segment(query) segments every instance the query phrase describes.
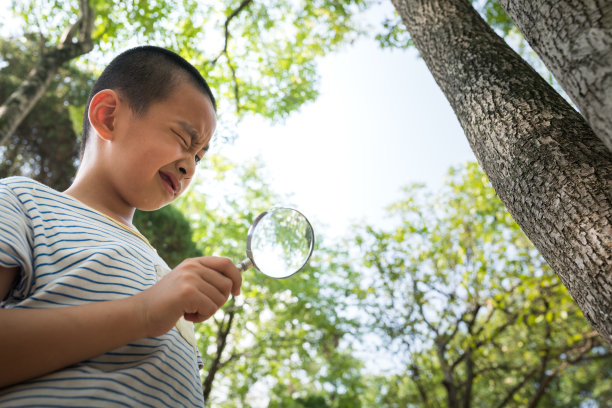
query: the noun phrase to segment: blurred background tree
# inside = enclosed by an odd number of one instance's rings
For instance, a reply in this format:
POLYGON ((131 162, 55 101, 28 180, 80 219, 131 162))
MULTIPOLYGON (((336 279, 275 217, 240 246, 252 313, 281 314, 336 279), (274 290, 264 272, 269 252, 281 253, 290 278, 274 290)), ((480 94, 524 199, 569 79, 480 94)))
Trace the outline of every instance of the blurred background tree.
MULTIPOLYGON (((78 160, 80 133, 75 131, 69 109, 70 105, 84 105, 94 79, 90 72, 77 69, 74 65, 68 65, 61 69, 51 82, 47 91, 39 102, 0 148, 0 178, 12 175, 24 175, 40 181, 59 190, 64 190, 69 186, 76 171, 78 160)), ((0 100, 5 100, 18 86, 31 69, 31 63, 39 57, 39 50, 33 37, 28 35, 21 39, 9 38, 0 38, 0 58, 7 63, 0 72, 0 100)), ((75 120, 80 123, 81 118, 75 120)))
MULTIPOLYGON (((252 269, 245 272, 241 296, 232 299, 208 323, 197 325, 201 355, 207 356, 203 373, 204 393, 209 404, 216 407, 263 406, 269 395, 271 406, 287 406, 288 402, 298 398, 308 401, 323 394, 330 406, 359 406, 360 372, 363 363, 351 355, 351 348, 345 338, 358 330, 357 321, 344 311, 357 301, 351 289, 357 287, 357 273, 351 269, 346 252, 327 242, 319 234, 314 257, 304 270, 288 279, 274 280, 252 269)), ((204 180, 179 199, 176 205, 189 219, 194 229, 194 239, 203 253, 228 256, 238 262, 245 258, 247 232, 251 222, 259 213, 280 202, 288 202, 288 198, 280 196, 271 190, 262 177, 262 164, 257 161, 238 166, 219 156, 211 156, 207 161, 207 168, 198 175, 198 180, 204 180), (223 197, 216 196, 217 184, 223 184, 223 197)))
POLYGON ((612 355, 588 323, 559 280, 512 219, 477 164, 472 162, 464 167, 451 169, 447 186, 441 194, 433 195, 421 186, 411 186, 405 189, 406 198, 388 207, 393 226, 387 229, 370 226, 363 227, 355 239, 361 250, 366 272, 362 281, 370 327, 386 339, 389 351, 393 353, 404 377, 399 384, 387 383, 379 397, 388 401, 403 401, 407 406, 488 407, 575 407, 588 400, 604 407, 612 401, 612 384, 608 378, 612 368, 612 355), (592 382, 584 382, 584 376, 592 376, 592 382))

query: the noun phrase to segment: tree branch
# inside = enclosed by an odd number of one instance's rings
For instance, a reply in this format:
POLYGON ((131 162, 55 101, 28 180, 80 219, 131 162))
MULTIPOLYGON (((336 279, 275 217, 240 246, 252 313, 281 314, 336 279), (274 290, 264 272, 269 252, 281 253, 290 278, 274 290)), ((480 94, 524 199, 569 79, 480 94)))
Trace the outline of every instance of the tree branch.
MULTIPOLYGON (((417 304, 418 309, 422 319, 429 328, 435 333, 436 337, 440 338, 440 335, 437 327, 436 327, 426 318, 422 302, 418 301, 417 304)), ((417 293, 418 290, 417 285, 418 282, 415 280, 413 280, 413 293, 417 293)))
MULTIPOLYGON (((518 316, 518 313, 511 313, 508 320, 501 325, 496 328, 491 335, 476 342, 474 347, 477 349, 482 345, 489 342, 493 342, 495 338, 505 331, 509 326, 513 324, 518 316)), ((452 369, 455 369, 457 365, 461 363, 465 357, 465 352, 451 365, 452 369)), ((482 330, 482 329, 477 332, 479 334, 482 330)))
POLYGON ((228 49, 229 40, 230 36, 229 27, 230 22, 242 11, 248 7, 254 0, 243 0, 238 7, 238 8, 233 11, 226 19, 224 25, 224 47, 217 56, 212 60, 207 61, 206 63, 214 66, 222 55, 227 55, 228 49))
POLYGON ((465 387, 462 398, 462 408, 470 408, 471 404, 471 400, 474 378, 475 378, 474 367, 474 362, 472 358, 472 349, 469 347, 465 354, 467 355, 466 360, 466 375, 467 377, 464 383, 465 387))
POLYGON ((231 73, 234 91, 234 95, 236 102, 236 114, 240 114, 240 106, 239 97, 240 95, 238 82, 236 73, 236 69, 233 64, 228 50, 229 40, 231 36, 229 29, 230 22, 235 18, 253 2, 253 0, 243 0, 237 8, 231 13, 227 17, 224 24, 224 44, 223 48, 215 58, 206 62, 205 64, 215 65, 220 58, 224 55, 226 56, 231 73))
POLYGON ((222 354, 227 344, 227 338, 232 327, 232 323, 235 315, 235 309, 231 308, 226 311, 228 318, 226 323, 224 318, 218 328, 216 341, 217 343, 217 347, 214 359, 203 383, 203 395, 205 403, 208 401, 215 375, 222 367, 221 360, 222 354))
POLYGON ((497 406, 497 408, 502 408, 508 404, 516 393, 535 375, 537 371, 537 367, 536 367, 524 376, 521 382, 520 382, 510 389, 503 400, 497 406))
POLYGON ((412 372, 412 379, 419 393, 419 395, 425 407, 429 407, 431 406, 426 389, 423 386, 420 382, 420 371, 418 365, 412 363, 410 369, 412 372))
POLYGON ((234 90, 234 95, 236 102, 236 114, 238 115, 240 112, 239 87, 237 78, 236 71, 229 56, 229 53, 227 53, 228 65, 230 68, 232 74, 232 78, 234 90))
POLYGON ((44 50, 39 61, 18 88, 11 94, 0 108, 0 146, 5 145, 15 130, 43 95, 60 67, 65 63, 83 54, 87 53, 93 49, 93 41, 91 37, 95 20, 94 10, 90 5, 88 0, 80 0, 79 16, 76 22, 65 30, 55 48, 44 50), (80 33, 74 42, 73 37, 76 32, 80 33))
POLYGON ((540 378, 538 389, 529 402, 528 408, 535 408, 537 406, 551 382, 559 373, 569 366, 577 363, 582 360, 586 353, 592 350, 595 346, 600 344, 599 337, 596 332, 592 332, 583 339, 584 340, 583 344, 573 349, 565 350, 561 353, 567 354, 568 358, 548 374, 540 378), (572 355, 575 357, 570 357, 572 355))
POLYGON ((457 387, 454 380, 453 375, 453 368, 449 366, 448 362, 445 357, 446 347, 446 341, 440 341, 440 338, 436 338, 435 342, 436 346, 436 351, 441 369, 443 374, 444 378, 442 382, 447 392, 447 396, 448 408, 458 408, 457 387))
MULTIPOLYGON (((549 346, 547 347, 542 355, 540 359, 540 365, 539 374, 537 382, 538 384, 538 388, 535 394, 530 401, 528 407, 530 408, 534 408, 544 394, 549 384, 552 379, 556 373, 556 370, 552 372, 555 374, 548 376, 546 374, 551 351, 549 346)), ((551 337, 551 329, 550 324, 546 321, 546 328, 545 339, 544 344, 548 344, 551 337)), ((547 301, 546 304, 545 313, 549 308, 549 304, 547 301)), ((567 364, 565 361, 562 365, 567 364)))

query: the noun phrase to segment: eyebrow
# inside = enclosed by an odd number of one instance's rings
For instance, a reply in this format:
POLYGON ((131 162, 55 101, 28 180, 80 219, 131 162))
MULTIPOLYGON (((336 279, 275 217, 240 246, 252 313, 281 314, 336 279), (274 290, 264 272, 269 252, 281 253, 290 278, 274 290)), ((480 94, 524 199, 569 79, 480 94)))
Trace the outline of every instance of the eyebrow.
MULTIPOLYGON (((200 139, 199 135, 196 129, 190 124, 186 122, 182 121, 181 121, 176 122, 179 124, 184 131, 188 134, 192 141, 193 142, 194 140, 197 144, 198 139, 200 139)), ((206 153, 209 149, 209 144, 208 144, 202 148, 206 153)))

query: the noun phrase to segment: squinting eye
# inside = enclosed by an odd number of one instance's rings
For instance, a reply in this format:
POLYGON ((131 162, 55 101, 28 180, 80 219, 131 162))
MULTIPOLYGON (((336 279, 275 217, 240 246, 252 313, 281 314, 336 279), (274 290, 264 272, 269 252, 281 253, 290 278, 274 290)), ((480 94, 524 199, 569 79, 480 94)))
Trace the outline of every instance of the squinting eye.
POLYGON ((195 158, 195 163, 198 164, 200 163, 201 159, 201 158, 196 155, 195 158))
POLYGON ((173 132, 180 140, 185 147, 188 147, 189 145, 187 141, 182 135, 177 132, 173 131, 173 132))

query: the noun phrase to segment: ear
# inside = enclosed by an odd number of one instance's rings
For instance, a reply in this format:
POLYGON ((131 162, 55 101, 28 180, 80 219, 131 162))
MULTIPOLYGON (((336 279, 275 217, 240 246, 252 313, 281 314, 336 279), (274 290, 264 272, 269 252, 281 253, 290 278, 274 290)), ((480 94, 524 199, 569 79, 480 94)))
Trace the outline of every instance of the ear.
POLYGON ((108 141, 113 140, 113 138, 120 101, 118 94, 114 91, 110 89, 104 89, 95 94, 90 103, 88 113, 88 118, 92 127, 94 128, 100 138, 108 141))

